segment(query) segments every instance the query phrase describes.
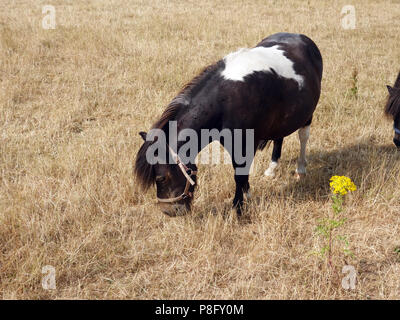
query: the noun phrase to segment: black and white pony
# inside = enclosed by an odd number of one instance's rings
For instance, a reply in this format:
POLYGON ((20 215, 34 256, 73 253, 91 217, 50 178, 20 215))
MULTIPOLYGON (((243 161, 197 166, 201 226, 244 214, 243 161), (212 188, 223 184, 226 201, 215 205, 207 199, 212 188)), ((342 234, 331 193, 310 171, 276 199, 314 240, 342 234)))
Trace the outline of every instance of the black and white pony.
MULTIPOLYGON (((246 154, 252 162, 256 149, 263 149, 268 141, 274 141, 272 160, 265 174, 272 177, 280 157, 283 138, 298 130, 301 147, 297 170, 297 174, 305 174, 306 159, 305 154, 311 120, 320 96, 322 72, 323 68, 321 53, 315 43, 303 34, 277 33, 264 39, 255 48, 241 49, 228 55, 216 63, 205 68, 202 72, 183 88, 181 92, 175 97, 152 128, 165 134, 168 140, 171 131, 169 123, 175 121, 178 134, 189 128, 200 136, 202 130, 234 131, 252 129, 252 139, 246 139, 244 134, 239 138, 235 136, 231 150, 226 150, 230 153, 235 171, 234 176, 236 187, 233 205, 241 215, 244 193, 249 193, 248 166, 239 175, 239 169, 243 169, 243 163, 235 159, 236 151, 243 155, 248 150, 253 150, 250 155, 246 154)), ((139 183, 146 189, 155 183, 157 188, 157 197, 161 210, 170 216, 181 215, 190 208, 196 181, 197 168, 195 164, 195 156, 205 145, 215 140, 211 136, 209 141, 202 143, 187 161, 183 161, 180 150, 187 141, 178 139, 175 148, 163 142, 164 150, 168 157, 173 159, 173 163, 149 163, 149 151, 158 140, 143 131, 139 133, 145 141, 138 152, 135 165, 135 174, 139 183)), ((224 136, 219 142, 226 148, 224 136)), ((215 191, 219 186, 214 186, 215 191)))
POLYGON ((393 141, 397 148, 400 149, 400 71, 395 82, 394 87, 388 85, 387 87, 389 94, 386 105, 385 110, 385 114, 393 119, 394 135, 393 141))

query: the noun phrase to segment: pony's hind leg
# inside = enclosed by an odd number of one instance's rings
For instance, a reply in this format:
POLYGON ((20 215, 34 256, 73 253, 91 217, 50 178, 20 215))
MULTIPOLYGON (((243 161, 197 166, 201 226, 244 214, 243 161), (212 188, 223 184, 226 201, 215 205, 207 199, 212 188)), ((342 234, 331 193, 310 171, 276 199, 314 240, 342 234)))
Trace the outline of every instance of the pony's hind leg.
POLYGON ((300 153, 297 164, 296 174, 296 178, 299 179, 306 174, 306 168, 307 164, 306 157, 306 146, 309 138, 310 128, 310 124, 309 124, 304 127, 303 127, 298 130, 298 134, 300 142, 300 153))
POLYGON ((266 171, 265 169, 264 175, 271 178, 275 176, 275 170, 278 166, 278 162, 281 156, 282 145, 283 143, 283 138, 281 138, 279 139, 273 140, 274 146, 273 144, 273 149, 272 154, 271 161, 266 171))

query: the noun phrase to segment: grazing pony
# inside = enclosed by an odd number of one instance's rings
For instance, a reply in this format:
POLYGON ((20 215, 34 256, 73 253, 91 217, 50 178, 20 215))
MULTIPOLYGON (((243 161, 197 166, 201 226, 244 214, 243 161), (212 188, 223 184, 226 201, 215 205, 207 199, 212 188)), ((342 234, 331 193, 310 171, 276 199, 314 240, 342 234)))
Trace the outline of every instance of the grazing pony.
POLYGON ((393 125, 394 129, 394 136, 393 141, 397 148, 400 149, 400 71, 395 82, 394 87, 387 85, 387 87, 389 94, 385 108, 385 114, 393 119, 394 123, 393 125))
MULTIPOLYGON (((256 47, 243 49, 229 54, 221 60, 207 67, 196 77, 176 96, 153 126, 152 130, 163 133, 167 139, 172 135, 171 122, 175 122, 178 134, 188 129, 200 136, 203 129, 232 133, 234 137, 232 146, 227 148, 226 137, 221 134, 219 141, 230 153, 235 171, 234 178, 236 185, 233 205, 241 215, 244 193, 248 194, 250 186, 248 180, 249 166, 243 167, 243 161, 237 159, 236 154, 246 154, 247 160, 253 160, 256 150, 264 148, 268 141, 274 141, 272 160, 265 174, 272 176, 281 153, 283 138, 298 130, 301 147, 297 170, 297 174, 305 174, 305 153, 312 117, 320 96, 322 73, 323 67, 321 54, 315 43, 304 34, 277 33, 262 40, 256 47), (251 135, 234 135, 238 130, 249 131, 251 135)), ((157 152, 165 153, 172 162, 149 163, 149 155, 155 144, 164 140, 144 132, 140 132, 144 142, 137 154, 134 171, 138 182, 146 189, 155 183, 157 190, 157 198, 161 211, 171 216, 182 215, 190 209, 196 180, 197 168, 195 164, 195 157, 206 144, 218 139, 214 136, 197 147, 188 160, 182 161, 183 147, 188 141, 179 139, 174 147, 162 141, 164 149, 157 152)), ((219 186, 213 186, 217 191, 219 186)))

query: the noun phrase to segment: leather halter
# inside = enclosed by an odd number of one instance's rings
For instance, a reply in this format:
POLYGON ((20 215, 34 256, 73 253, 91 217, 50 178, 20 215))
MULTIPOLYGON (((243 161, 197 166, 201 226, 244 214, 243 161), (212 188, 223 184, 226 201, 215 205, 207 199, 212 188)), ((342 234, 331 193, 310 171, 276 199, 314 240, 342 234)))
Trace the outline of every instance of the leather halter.
POLYGON ((197 171, 194 171, 186 166, 181 160, 178 154, 174 152, 172 148, 168 145, 169 150, 172 156, 178 165, 178 166, 185 177, 186 179, 186 183, 185 188, 182 194, 179 196, 171 198, 159 198, 157 197, 158 202, 165 203, 172 203, 180 201, 192 196, 192 192, 188 192, 191 185, 195 185, 195 183, 191 176, 195 176, 197 173, 197 171))

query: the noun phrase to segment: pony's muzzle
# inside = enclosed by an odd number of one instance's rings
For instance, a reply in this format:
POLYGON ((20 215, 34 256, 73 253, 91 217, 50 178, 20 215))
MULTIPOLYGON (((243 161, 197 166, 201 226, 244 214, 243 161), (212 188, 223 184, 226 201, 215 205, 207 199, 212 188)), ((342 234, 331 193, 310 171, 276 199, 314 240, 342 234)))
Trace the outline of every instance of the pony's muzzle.
POLYGON ((172 204, 161 203, 159 206, 160 210, 165 214, 171 217, 182 216, 188 213, 189 209, 186 205, 182 204, 172 204))

